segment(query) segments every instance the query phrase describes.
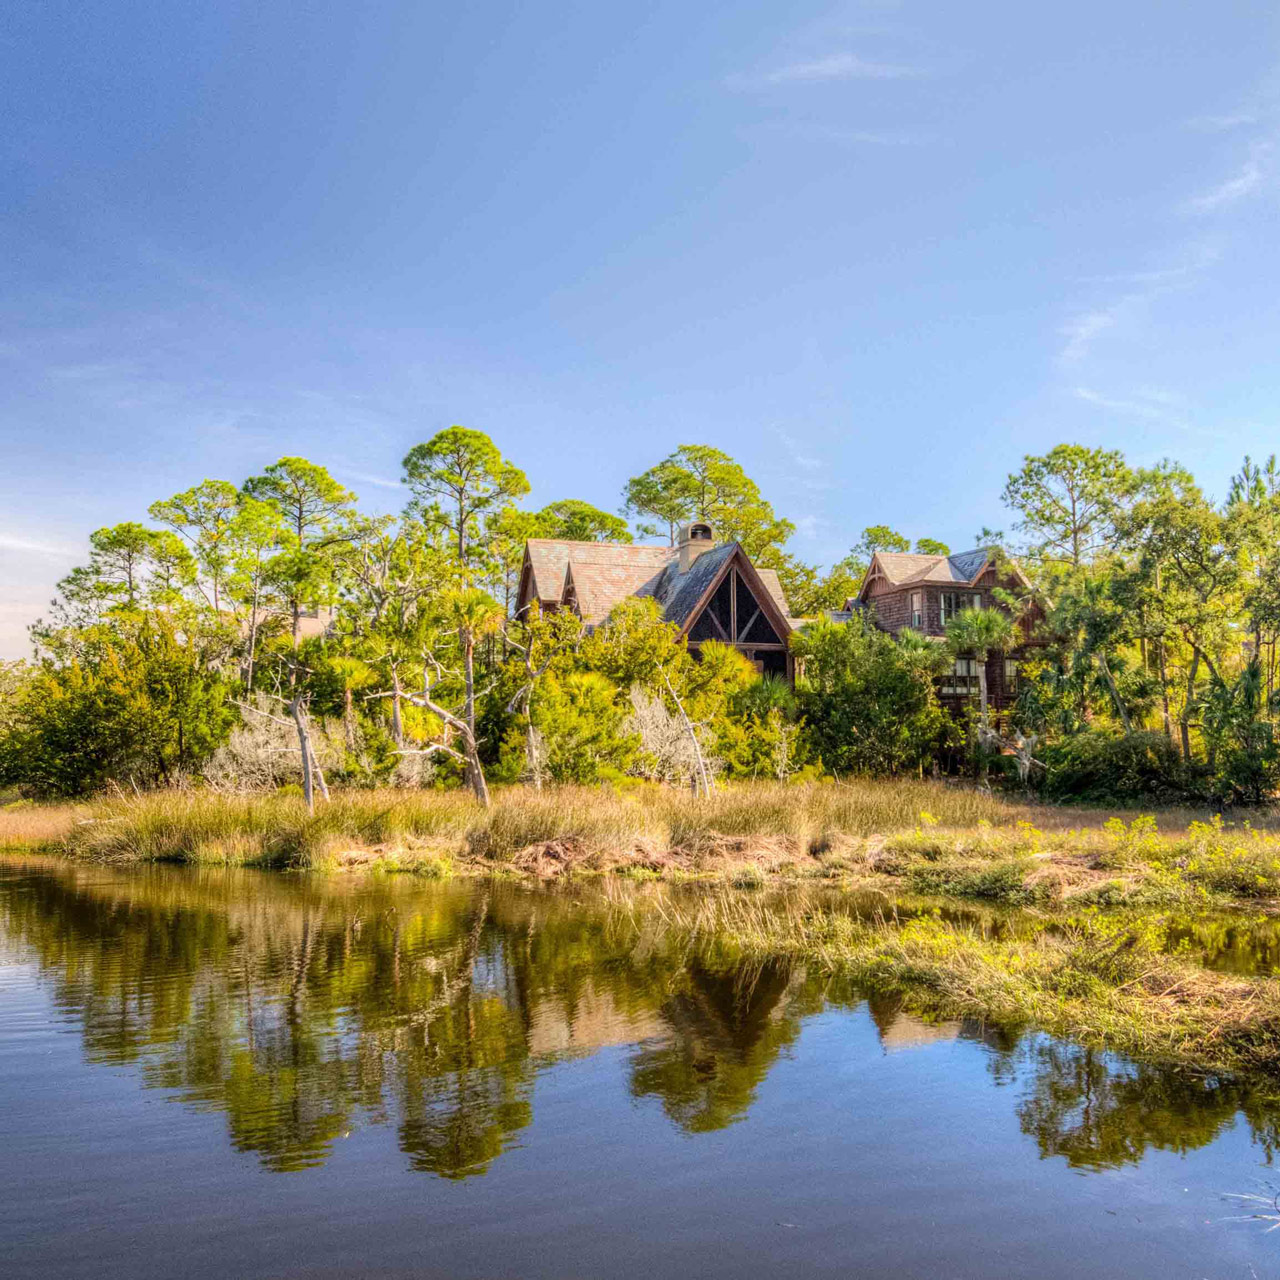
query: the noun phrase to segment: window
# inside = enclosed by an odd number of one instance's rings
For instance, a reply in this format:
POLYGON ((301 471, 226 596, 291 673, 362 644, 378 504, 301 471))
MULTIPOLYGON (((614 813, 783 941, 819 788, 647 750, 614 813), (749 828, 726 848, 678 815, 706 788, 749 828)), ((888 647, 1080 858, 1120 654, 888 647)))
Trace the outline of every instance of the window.
POLYGON ((918 630, 923 627, 923 592, 912 592, 910 599, 911 627, 918 630))
POLYGON ((978 662, 973 658, 960 658, 955 660, 953 669, 942 677, 939 690, 942 694, 954 696, 969 696, 978 693, 978 662))
POLYGON ((979 609, 983 607, 983 601, 981 593, 970 593, 942 592, 940 598, 941 608, 940 612, 941 622, 943 626, 960 611, 964 609, 979 609))
POLYGON ((1018 664, 1016 660, 1005 658, 1004 663, 1004 682, 1006 691, 1010 694, 1016 693, 1018 676, 1018 664))

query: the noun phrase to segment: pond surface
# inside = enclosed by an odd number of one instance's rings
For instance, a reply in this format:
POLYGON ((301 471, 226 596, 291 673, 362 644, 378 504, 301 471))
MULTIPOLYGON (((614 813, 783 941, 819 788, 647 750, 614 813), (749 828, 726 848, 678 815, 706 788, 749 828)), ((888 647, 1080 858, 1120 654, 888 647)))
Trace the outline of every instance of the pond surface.
POLYGON ((1280 1233, 1264 1234, 1271 1220, 1229 1220, 1255 1210, 1274 1215, 1280 1116, 1247 1087, 1128 1063, 1040 1035, 967 1022, 932 1024, 783 960, 746 965, 689 956, 661 929, 660 890, 538 890, 481 882, 425 884, 394 877, 342 880, 158 868, 125 871, 0 859, 0 1273, 7 1277, 344 1276, 508 1277, 829 1276, 891 1277, 1256 1277, 1280 1275, 1280 1233))

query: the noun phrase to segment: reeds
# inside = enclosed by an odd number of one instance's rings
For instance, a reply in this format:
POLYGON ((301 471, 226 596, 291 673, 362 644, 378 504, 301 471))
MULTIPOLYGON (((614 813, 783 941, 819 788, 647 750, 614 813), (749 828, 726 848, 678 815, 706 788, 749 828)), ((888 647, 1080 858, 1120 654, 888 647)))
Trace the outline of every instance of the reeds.
POLYGON ((55 846, 70 854, 106 860, 172 860, 272 866, 316 866, 351 852, 431 850, 492 863, 508 862, 523 850, 552 843, 575 849, 587 865, 670 858, 688 864, 732 846, 740 852, 772 852, 772 862, 794 859, 844 843, 913 826, 925 809, 953 827, 984 820, 995 825, 1017 823, 1028 810, 977 791, 922 782, 871 781, 848 784, 789 785, 761 783, 725 787, 707 799, 652 784, 621 788, 562 787, 540 792, 520 787, 500 791, 487 811, 462 792, 383 790, 338 792, 310 816, 300 798, 289 795, 236 795, 196 791, 161 792, 98 801, 72 817, 68 808, 0 811, 0 847, 55 846))

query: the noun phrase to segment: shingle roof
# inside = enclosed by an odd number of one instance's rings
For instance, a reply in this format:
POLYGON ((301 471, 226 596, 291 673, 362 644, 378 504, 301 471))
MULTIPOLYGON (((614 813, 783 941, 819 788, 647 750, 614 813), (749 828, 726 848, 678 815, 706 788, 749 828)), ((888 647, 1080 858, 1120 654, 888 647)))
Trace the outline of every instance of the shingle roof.
MULTIPOLYGON (((576 608, 584 621, 591 625, 603 621, 614 606, 630 596, 651 597, 658 601, 664 619, 684 629, 692 619, 692 613, 722 568, 739 548, 737 543, 720 544, 700 553, 685 574, 679 573, 679 551, 673 547, 535 539, 526 544, 527 585, 522 580, 520 608, 536 599, 545 605, 558 605, 564 598, 567 586, 572 587, 576 608)), ((762 585, 779 613, 792 625, 786 597, 775 570, 757 569, 762 585)))
POLYGON ((769 568, 762 568, 756 567, 756 571, 769 594, 782 616, 789 619, 790 614, 789 605, 776 570, 769 568))
POLYGON ((654 596, 662 608, 664 620, 683 628, 689 620, 693 610, 723 565, 734 553, 738 543, 725 543, 704 552, 696 559, 685 574, 680 574, 678 561, 672 561, 653 582, 635 594, 654 596))
POLYGON ((674 547, 545 539, 529 539, 526 544, 526 557, 532 580, 528 599, 521 602, 522 606, 536 599, 543 605, 554 605, 560 602, 569 565, 588 561, 601 567, 612 566, 630 575, 647 567, 646 577, 654 575, 678 553, 674 547))
POLYGON ((574 555, 567 570, 567 581, 572 583, 578 611, 585 622, 592 624, 602 621, 616 604, 627 597, 640 593, 659 576, 653 566, 640 558, 629 560, 607 556, 579 556, 574 555))
POLYGON ((874 561, 892 585, 921 582, 971 584, 980 576, 990 559, 990 554, 985 548, 949 555, 930 555, 896 552, 875 552, 874 561))

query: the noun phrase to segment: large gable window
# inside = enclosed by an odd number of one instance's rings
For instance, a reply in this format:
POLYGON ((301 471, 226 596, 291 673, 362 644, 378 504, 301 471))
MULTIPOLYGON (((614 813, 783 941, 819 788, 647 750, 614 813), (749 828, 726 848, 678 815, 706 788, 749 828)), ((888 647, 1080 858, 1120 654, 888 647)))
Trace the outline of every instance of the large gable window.
POLYGON ((735 566, 730 569, 688 631, 689 640, 695 644, 714 639, 740 647, 776 646, 785 650, 785 642, 775 629, 763 607, 745 578, 735 566))

